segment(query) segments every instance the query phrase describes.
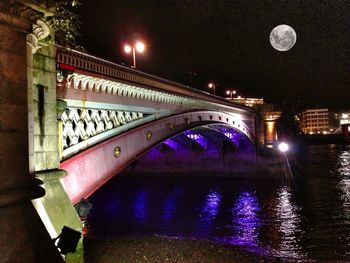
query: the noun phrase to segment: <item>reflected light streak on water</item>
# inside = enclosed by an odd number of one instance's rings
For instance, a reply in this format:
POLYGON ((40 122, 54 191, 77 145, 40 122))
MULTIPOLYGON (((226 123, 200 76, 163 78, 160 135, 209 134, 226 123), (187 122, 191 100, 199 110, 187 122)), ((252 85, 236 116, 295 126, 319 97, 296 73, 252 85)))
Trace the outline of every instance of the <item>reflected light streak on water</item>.
MULTIPOLYGON (((339 198, 342 203, 343 216, 344 220, 345 221, 346 221, 350 229, 350 153, 348 148, 347 150, 340 152, 338 159, 337 167, 337 171, 341 179, 338 184, 338 189, 340 189, 340 196, 339 198)), ((345 236, 343 233, 343 237, 347 242, 347 249, 348 247, 347 255, 350 256, 350 236, 345 234, 345 236)))
POLYGON ((340 199, 342 202, 343 207, 344 215, 349 221, 350 219, 350 152, 348 151, 342 151, 339 155, 337 167, 337 172, 338 172, 341 179, 338 185, 338 187, 341 191, 340 195, 340 199))
POLYGON ((298 214, 300 209, 292 202, 292 192, 291 188, 287 187, 283 187, 278 191, 278 195, 276 209, 276 215, 277 219, 280 224, 279 230, 282 235, 282 239, 280 245, 279 253, 281 257, 300 259, 307 257, 302 252, 302 247, 298 244, 300 244, 300 235, 302 231, 300 226, 301 220, 299 214, 298 214))

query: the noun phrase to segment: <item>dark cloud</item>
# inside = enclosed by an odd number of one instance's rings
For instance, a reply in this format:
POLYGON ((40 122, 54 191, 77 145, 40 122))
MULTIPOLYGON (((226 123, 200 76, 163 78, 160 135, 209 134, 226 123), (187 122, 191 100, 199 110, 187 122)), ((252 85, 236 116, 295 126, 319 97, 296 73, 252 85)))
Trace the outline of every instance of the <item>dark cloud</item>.
POLYGON ((350 93, 349 83, 350 39, 350 1, 292 0, 288 1, 240 0, 231 1, 203 0, 179 1, 161 0, 157 1, 149 0, 138 1, 134 0, 84 0, 80 9, 81 29, 81 37, 77 40, 91 52, 115 62, 130 64, 131 60, 122 53, 121 43, 140 37, 144 39, 148 46, 147 52, 138 58, 138 69, 202 89, 206 88, 206 84, 210 79, 219 82, 218 92, 223 95, 226 88, 235 86, 243 95, 262 97, 269 101, 294 105, 297 101, 304 106, 326 106, 334 108, 348 108, 350 93), (271 47, 269 41, 270 31, 278 24, 288 24, 294 28, 297 34, 297 43, 289 52, 278 52, 271 47))

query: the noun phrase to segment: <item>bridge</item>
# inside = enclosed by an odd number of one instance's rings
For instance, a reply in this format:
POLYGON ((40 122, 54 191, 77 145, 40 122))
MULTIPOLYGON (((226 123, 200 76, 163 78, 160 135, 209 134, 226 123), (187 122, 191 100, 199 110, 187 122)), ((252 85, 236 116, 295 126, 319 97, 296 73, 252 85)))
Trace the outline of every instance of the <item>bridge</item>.
MULTIPOLYGON (((60 234, 63 226, 82 232, 82 223, 73 206, 82 198, 86 198, 107 181, 124 169, 146 170, 150 167, 147 163, 154 151, 164 154, 169 150, 181 150, 183 146, 194 150, 199 148, 201 156, 210 151, 217 158, 225 158, 225 149, 230 148, 234 156, 241 158, 229 167, 230 171, 244 159, 253 164, 259 148, 264 146, 268 138, 275 140, 274 134, 267 136, 264 132, 264 121, 255 110, 189 87, 126 67, 78 51, 57 47, 50 36, 50 27, 43 18, 50 15, 46 5, 34 1, 0 1, 0 36, 7 40, 0 43, 0 136, 1 140, 0 179, 0 223, 1 229, 0 246, 1 262, 63 262, 62 258, 52 240, 60 234), (129 166, 141 157, 143 166, 129 166)), ((81 238, 74 253, 68 253, 65 257, 66 262, 83 262, 83 247, 81 238)), ((218 166, 208 153, 200 164, 217 169, 227 169, 227 164, 218 166)), ((173 169, 175 166, 163 167, 159 165, 159 169, 173 169)), ((188 158, 190 163, 198 158, 188 158)), ((271 122, 270 116, 263 119, 271 122)), ((179 162, 185 161, 185 156, 179 162)))
POLYGON ((57 98, 61 106, 59 115, 61 146, 60 144, 61 160, 60 168, 68 172, 68 176, 63 179, 63 183, 68 194, 73 203, 87 197, 100 186, 152 147, 175 135, 191 130, 197 127, 205 127, 223 134, 227 133, 227 139, 234 143, 233 136, 245 137, 250 140, 252 145, 256 146, 258 116, 253 109, 233 103, 222 98, 176 83, 109 62, 77 51, 59 48, 57 50, 57 98))

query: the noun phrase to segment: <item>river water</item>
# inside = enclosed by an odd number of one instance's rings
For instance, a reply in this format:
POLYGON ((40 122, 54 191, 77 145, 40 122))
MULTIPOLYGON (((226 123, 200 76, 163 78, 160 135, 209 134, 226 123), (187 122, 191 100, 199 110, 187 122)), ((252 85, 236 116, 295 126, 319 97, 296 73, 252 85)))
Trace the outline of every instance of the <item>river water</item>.
MULTIPOLYGON (((93 207, 87 219, 85 236, 92 237, 145 236, 162 236, 204 239, 219 243, 230 244, 251 252, 283 259, 301 261, 350 262, 350 146, 334 145, 314 145, 306 147, 296 158, 299 171, 288 181, 283 174, 280 179, 276 179, 198 178, 169 176, 159 177, 149 177, 117 176, 92 195, 89 199, 93 207)), ((256 176, 264 178, 264 174, 256 176)))

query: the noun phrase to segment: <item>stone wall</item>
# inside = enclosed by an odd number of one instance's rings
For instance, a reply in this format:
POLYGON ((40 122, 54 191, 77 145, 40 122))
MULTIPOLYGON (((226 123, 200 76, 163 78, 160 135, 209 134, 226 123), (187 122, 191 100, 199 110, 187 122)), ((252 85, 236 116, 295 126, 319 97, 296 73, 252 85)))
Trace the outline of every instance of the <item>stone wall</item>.
POLYGON ((62 258, 59 254, 30 200, 44 195, 44 190, 39 186, 34 174, 31 160, 33 145, 29 139, 28 132, 28 106, 27 65, 27 34, 31 32, 33 22, 42 15, 16 1, 5 0, 0 2, 0 124, 0 241, 0 262, 63 262, 62 258))
POLYGON ((33 57, 33 66, 32 70, 33 76, 33 103, 34 125, 34 150, 35 170, 38 171, 59 168, 58 140, 57 123, 56 82, 56 73, 55 50, 54 45, 48 45, 50 46, 40 48, 33 57))

